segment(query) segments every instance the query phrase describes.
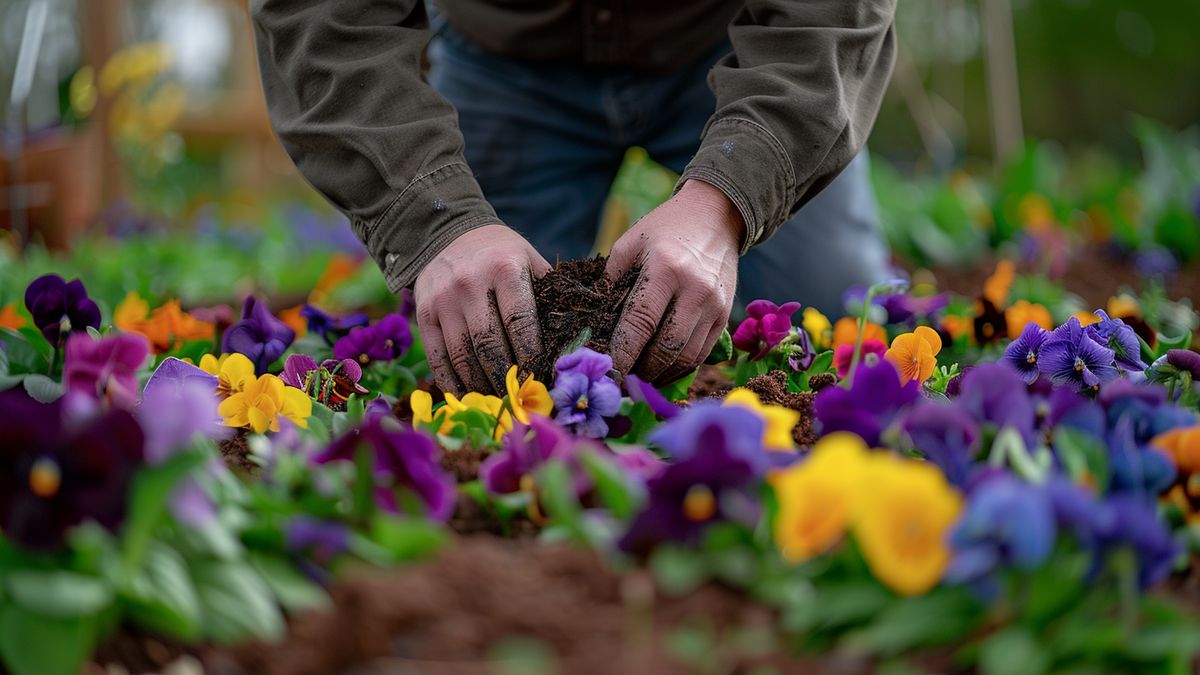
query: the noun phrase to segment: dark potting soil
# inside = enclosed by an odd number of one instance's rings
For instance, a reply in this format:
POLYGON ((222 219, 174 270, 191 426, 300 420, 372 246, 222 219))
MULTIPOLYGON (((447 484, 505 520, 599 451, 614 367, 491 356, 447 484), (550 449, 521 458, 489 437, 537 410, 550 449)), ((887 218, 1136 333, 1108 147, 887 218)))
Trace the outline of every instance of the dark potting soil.
POLYGON ((688 390, 688 400, 693 401, 716 397, 728 392, 732 385, 732 381, 719 366, 704 364, 699 369, 696 376, 688 390))
POLYGON ((641 268, 632 268, 613 283, 605 275, 606 258, 597 256, 589 259, 561 261, 548 272, 533 282, 543 349, 528 367, 537 379, 548 384, 553 382, 554 364, 563 351, 574 342, 585 328, 590 330, 590 336, 584 345, 600 353, 608 353, 612 336, 626 301, 634 290, 641 268))
POLYGON ((813 401, 816 395, 812 392, 790 392, 787 386, 787 375, 782 371, 774 370, 749 380, 745 387, 759 396, 763 403, 782 406, 800 412, 799 420, 793 429, 793 438, 799 446, 808 447, 815 443, 817 436, 814 428, 813 401))
POLYGON ((431 560, 406 569, 357 573, 332 588, 333 611, 308 613, 292 618, 287 639, 277 644, 252 643, 228 651, 205 654, 207 671, 221 675, 324 675, 328 673, 474 673, 509 672, 494 665, 503 647, 517 639, 541 648, 552 660, 548 672, 656 674, 693 673, 714 669, 723 672, 749 672, 757 666, 772 666, 777 673, 865 673, 868 665, 860 661, 809 661, 785 657, 774 628, 775 614, 738 593, 712 584, 676 599, 656 591, 651 575, 644 570, 615 574, 591 551, 562 544, 551 545, 481 536, 460 539, 431 560), (673 653, 670 638, 686 627, 708 638, 687 658, 673 653))
POLYGON ((222 457, 226 466, 236 474, 249 477, 256 476, 261 467, 250 459, 250 451, 248 446, 246 430, 240 429, 230 438, 220 441, 219 446, 222 457))

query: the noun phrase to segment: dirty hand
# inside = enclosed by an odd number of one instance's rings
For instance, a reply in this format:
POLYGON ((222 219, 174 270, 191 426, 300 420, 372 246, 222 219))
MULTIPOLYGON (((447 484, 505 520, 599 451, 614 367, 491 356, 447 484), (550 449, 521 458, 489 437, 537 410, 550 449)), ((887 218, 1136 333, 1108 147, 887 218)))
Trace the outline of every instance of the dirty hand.
POLYGON ((506 372, 513 363, 524 365, 542 350, 531 279, 544 273, 551 267, 522 236, 504 225, 496 224, 474 229, 458 237, 435 257, 418 275, 414 287, 417 322, 436 383, 444 391, 461 394, 469 391, 504 392, 506 372))
POLYGON ((612 338, 611 349, 615 368, 623 374, 632 371, 644 379, 662 384, 674 381, 699 365, 706 358, 728 322, 736 284, 738 256, 745 226, 741 215, 731 201, 715 186, 689 179, 673 197, 640 220, 616 242, 607 264, 607 273, 613 280, 635 265, 641 265, 639 280, 630 296, 612 338))

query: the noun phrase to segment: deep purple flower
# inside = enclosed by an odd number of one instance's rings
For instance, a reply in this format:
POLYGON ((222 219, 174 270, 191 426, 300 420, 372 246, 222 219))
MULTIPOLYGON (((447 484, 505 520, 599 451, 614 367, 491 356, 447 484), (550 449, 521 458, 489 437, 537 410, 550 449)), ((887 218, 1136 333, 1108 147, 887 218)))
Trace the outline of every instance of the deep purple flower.
POLYGON ((649 440, 663 450, 672 461, 680 462, 701 454, 711 445, 720 445, 725 452, 738 457, 747 462, 757 475, 762 475, 775 464, 776 457, 796 458, 793 453, 777 453, 766 450, 762 443, 764 427, 761 417, 748 409, 737 406, 722 406, 716 401, 709 400, 695 403, 676 418, 666 422, 652 433, 649 440))
POLYGON ((1194 382, 1200 382, 1200 353, 1186 349, 1172 349, 1167 351, 1166 358, 1167 363, 1179 370, 1189 372, 1192 376, 1194 382))
POLYGON ((306 319, 308 331, 323 338, 331 345, 340 337, 352 329, 367 326, 369 322, 367 314, 362 312, 339 316, 332 315, 311 304, 305 304, 300 311, 300 316, 306 319))
POLYGON ((1035 441, 1036 410, 1021 379, 1008 368, 996 363, 978 365, 964 376, 955 405, 969 414, 982 424, 990 424, 996 428, 1011 427, 1021 435, 1027 446, 1032 446, 1035 441))
POLYGON ((612 361, 610 357, 587 348, 582 348, 557 360, 554 388, 549 392, 557 411, 556 421, 569 428, 578 435, 594 438, 604 438, 608 431, 608 424, 604 418, 616 415, 620 408, 621 390, 607 374, 612 368, 612 361))
POLYGON ((951 483, 961 487, 965 486, 970 473, 972 459, 977 449, 975 443, 979 435, 978 423, 969 415, 954 405, 941 405, 928 400, 915 405, 905 416, 901 428, 911 442, 914 449, 941 469, 951 483))
POLYGON ((535 415, 530 418, 530 425, 516 424, 513 430, 503 437, 501 450, 488 456, 480 465, 479 476, 484 486, 493 494, 506 494, 522 490, 522 480, 527 476, 531 476, 539 466, 554 458, 563 459, 573 458, 575 451, 575 441, 567 432, 547 418, 535 415))
POLYGON ((285 361, 284 368, 279 377, 285 384, 308 392, 308 374, 313 371, 317 371, 319 367, 314 358, 306 354, 292 353, 285 361))
POLYGON ((1070 385, 1079 390, 1098 390, 1101 384, 1118 378, 1118 370, 1114 365, 1115 355, 1113 351, 1095 342, 1086 332, 1077 318, 1073 317, 1055 330, 1042 346, 1039 355, 1039 367, 1042 373, 1047 374, 1057 386, 1070 385))
POLYGON ((57 348, 61 346, 64 333, 85 332, 88 327, 99 329, 101 316, 98 306, 89 298, 82 282, 76 279, 66 283, 59 275, 49 274, 33 280, 25 290, 25 304, 36 326, 51 345, 57 348))
POLYGON ((137 402, 139 388, 137 374, 150 353, 149 344, 143 335, 132 333, 116 334, 97 340, 85 333, 75 333, 67 341, 63 378, 64 385, 68 391, 79 392, 119 407, 130 408, 137 402))
POLYGON ((888 312, 887 322, 891 324, 906 323, 917 317, 929 317, 946 308, 950 300, 950 295, 946 293, 924 296, 915 296, 906 293, 887 296, 882 299, 882 305, 888 312))
POLYGON ((998 308, 989 300, 981 297, 978 301, 977 313, 973 320, 973 327, 976 340, 980 345, 985 345, 999 340, 1008 335, 1007 321, 1005 313, 998 308))
POLYGON ((801 373, 808 371, 812 366, 816 357, 816 353, 811 344, 809 336, 806 330, 798 330, 796 333, 796 339, 794 343, 789 346, 787 360, 789 367, 794 371, 801 373))
POLYGON ((222 343, 222 350, 227 353, 237 352, 246 355, 255 365, 256 373, 260 375, 266 373, 270 365, 280 358, 296 336, 293 330, 272 314, 265 303, 250 295, 245 299, 241 319, 224 332, 222 343))
POLYGON ((1098 310, 1094 313, 1102 320, 1087 326, 1085 330, 1088 336, 1098 344, 1105 346, 1114 352, 1117 366, 1126 370, 1138 372, 1146 370, 1147 366, 1140 358, 1141 347, 1137 335, 1132 328, 1120 319, 1111 318, 1102 310, 1098 310))
POLYGON ((384 349, 388 350, 389 355, 386 360, 396 359, 403 355, 413 343, 413 338, 408 319, 400 314, 388 314, 371 327, 376 332, 376 338, 382 342, 384 349))
POLYGON ((969 583, 987 592, 998 590, 993 574, 1006 567, 1029 572, 1045 564, 1053 550, 1057 534, 1055 513, 1050 495, 1041 487, 1029 485, 1007 473, 984 481, 973 490, 968 498, 965 512, 951 532, 950 542, 955 554, 944 576, 950 583, 969 583))
POLYGON ((378 396, 365 405, 364 416, 382 416, 387 417, 392 415, 392 407, 382 396, 378 396))
POLYGON ((747 316, 736 329, 732 335, 732 343, 738 350, 749 353, 751 360, 761 359, 787 336, 792 329, 791 316, 801 308, 798 302, 788 302, 781 306, 766 300, 754 300, 746 308, 747 316))
POLYGON ((339 522, 319 519, 303 515, 299 515, 290 520, 284 532, 285 545, 291 552, 309 556, 318 563, 327 565, 339 555, 349 549, 350 532, 346 526, 339 522))
POLYGON ((375 361, 385 361, 390 359, 391 349, 378 337, 378 333, 371 326, 354 328, 346 335, 338 339, 333 346, 334 357, 339 360, 351 359, 365 365, 375 361))
POLYGON ((101 413, 89 399, 70 394, 47 405, 33 400, 21 388, 0 392, 0 497, 0 529, 5 537, 27 548, 50 551, 62 546, 67 531, 88 519, 114 532, 126 515, 129 483, 135 470, 143 463, 143 434, 131 412, 115 407, 101 413), (82 414, 69 412, 74 408, 86 411, 82 414))
POLYGON ((1154 502, 1131 495, 1118 494, 1107 498, 1102 504, 1106 516, 1098 521, 1104 525, 1097 533, 1095 544, 1098 551, 1096 565, 1100 562, 1100 555, 1118 549, 1131 549, 1136 555, 1138 583, 1143 590, 1161 583, 1170 574, 1175 560, 1181 549, 1166 524, 1158 515, 1154 502))
POLYGON ((1009 366, 1021 375, 1026 384, 1031 384, 1038 378, 1039 372, 1038 361, 1040 349, 1051 333, 1032 321, 1026 325, 1019 337, 1007 346, 1000 362, 1009 366))
POLYGON ((1085 397, 1071 388, 1059 388, 1053 390, 1048 401, 1048 409, 1045 416, 1044 426, 1050 429, 1066 427, 1085 432, 1100 440, 1105 436, 1107 425, 1104 409, 1093 400, 1085 397))
POLYGON ((397 489, 402 489, 417 497, 422 504, 429 518, 444 522, 453 512, 455 501, 455 481, 441 467, 439 461, 440 448, 426 435, 409 429, 400 429, 393 426, 391 420, 380 416, 368 416, 360 428, 350 431, 312 458, 315 463, 322 464, 338 460, 353 461, 359 449, 364 447, 370 451, 376 486, 375 491, 376 504, 389 512, 399 512, 402 501, 398 498, 397 489))
MULTIPOLYGON (((637 554, 645 554, 663 541, 694 543, 709 525, 725 520, 751 526, 759 519, 760 511, 753 491, 758 482, 758 472, 742 451, 728 445, 726 441, 737 439, 740 432, 731 425, 704 413, 695 413, 693 409, 664 426, 676 425, 692 416, 710 424, 711 431, 702 431, 698 436, 704 444, 693 446, 690 454, 669 465, 647 483, 648 499, 642 510, 633 520, 619 544, 623 550, 637 554)), ((733 412, 737 408, 724 408, 733 412)))
POLYGON ((873 365, 860 364, 855 372, 851 388, 835 387, 824 387, 814 400, 814 413, 821 426, 821 434, 828 434, 835 431, 848 431, 860 435, 869 446, 878 444, 882 433, 892 424, 899 412, 920 397, 920 386, 915 380, 903 385, 895 366, 887 360, 881 360, 873 365))
POLYGON ((645 403, 658 417, 665 419, 670 419, 679 415, 681 408, 677 405, 666 399, 656 387, 632 374, 628 374, 624 381, 625 388, 632 401, 645 403))

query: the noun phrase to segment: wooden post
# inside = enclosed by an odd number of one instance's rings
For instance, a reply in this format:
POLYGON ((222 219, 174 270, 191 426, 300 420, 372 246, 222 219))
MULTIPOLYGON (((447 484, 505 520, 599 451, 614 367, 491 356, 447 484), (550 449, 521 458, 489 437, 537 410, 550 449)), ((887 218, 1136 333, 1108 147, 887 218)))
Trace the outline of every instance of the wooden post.
POLYGON ((1023 129, 1019 90, 1017 61, 1010 0, 981 0, 983 25, 985 34, 985 56, 992 127, 994 161, 997 167, 1002 166, 1023 144, 1023 129))

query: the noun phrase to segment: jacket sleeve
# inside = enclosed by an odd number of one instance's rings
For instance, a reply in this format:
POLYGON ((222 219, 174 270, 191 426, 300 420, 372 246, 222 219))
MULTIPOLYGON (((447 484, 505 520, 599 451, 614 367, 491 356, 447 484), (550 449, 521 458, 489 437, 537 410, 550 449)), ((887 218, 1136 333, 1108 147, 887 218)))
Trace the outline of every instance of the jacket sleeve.
POLYGON ((354 230, 381 268, 392 291, 411 285, 424 265, 460 234, 479 226, 499 222, 463 158, 463 140, 453 107, 421 78, 420 58, 430 36, 424 0, 253 0, 251 8, 259 67, 273 127, 302 175, 351 220, 354 230))
POLYGON ((699 150, 682 175, 680 183, 691 177, 720 188, 737 206, 747 224, 742 253, 771 236, 796 210, 827 186, 863 147, 881 104, 895 56, 894 16, 896 0, 749 0, 729 28, 734 52, 715 66, 708 78, 717 100, 716 110, 706 125, 699 150))

